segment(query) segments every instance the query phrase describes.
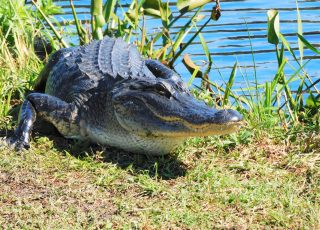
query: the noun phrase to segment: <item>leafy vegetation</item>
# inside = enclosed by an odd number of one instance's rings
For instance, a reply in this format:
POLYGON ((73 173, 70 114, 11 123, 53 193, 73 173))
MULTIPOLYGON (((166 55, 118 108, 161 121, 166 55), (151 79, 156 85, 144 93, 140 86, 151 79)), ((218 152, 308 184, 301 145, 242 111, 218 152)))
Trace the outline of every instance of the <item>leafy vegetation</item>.
MULTIPOLYGON (((224 88, 209 80, 208 75, 213 64, 207 45, 201 33, 202 28, 219 15, 219 5, 214 6, 212 18, 207 19, 199 29, 198 22, 206 20, 201 16, 201 7, 210 1, 178 1, 179 15, 173 18, 169 4, 158 1, 133 1, 127 11, 114 0, 108 0, 104 6, 100 0, 92 2, 92 35, 77 18, 76 7, 72 8, 80 44, 88 43, 93 38, 99 39, 104 35, 111 35, 134 41, 143 55, 158 59, 172 67, 194 38, 199 37, 207 60, 207 66, 203 69, 196 65, 187 54, 182 58, 190 73, 190 85, 195 77, 202 77, 202 89, 191 89, 197 97, 216 107, 229 107, 233 105, 245 115, 246 125, 236 134, 220 137, 193 138, 167 157, 150 157, 135 155, 112 149, 93 146, 85 148, 76 143, 56 136, 44 137, 36 131, 31 149, 19 154, 5 148, 0 149, 0 226, 7 228, 97 228, 141 228, 145 229, 172 228, 210 229, 215 228, 293 228, 320 229, 320 154, 319 116, 320 99, 317 84, 319 80, 312 82, 304 68, 308 61, 304 59, 304 49, 309 49, 318 56, 320 51, 303 37, 301 20, 297 6, 299 57, 294 53, 287 40, 280 32, 280 11, 268 11, 268 41, 274 45, 278 68, 273 79, 263 84, 250 85, 244 74, 243 78, 247 81, 247 88, 235 89, 233 83, 239 66, 236 62, 224 88), (144 26, 147 15, 160 19, 164 29, 149 36, 144 26), (167 32, 185 14, 190 14, 190 20, 175 36, 167 32), (288 65, 293 68, 285 54, 286 49, 298 67, 291 76, 286 76, 283 69, 288 65), (294 81, 299 81, 299 88, 294 92, 289 86, 294 81), (195 34, 184 41, 193 29, 195 34), (155 43, 163 44, 157 49, 155 43)), ((31 89, 43 63, 34 52, 34 41, 39 37, 51 42, 54 49, 71 45, 65 37, 69 35, 62 30, 54 15, 62 10, 49 0, 31 1, 33 5, 25 6, 24 1, 0 0, 0 121, 2 137, 14 127, 10 110, 23 99, 24 93, 31 89)))

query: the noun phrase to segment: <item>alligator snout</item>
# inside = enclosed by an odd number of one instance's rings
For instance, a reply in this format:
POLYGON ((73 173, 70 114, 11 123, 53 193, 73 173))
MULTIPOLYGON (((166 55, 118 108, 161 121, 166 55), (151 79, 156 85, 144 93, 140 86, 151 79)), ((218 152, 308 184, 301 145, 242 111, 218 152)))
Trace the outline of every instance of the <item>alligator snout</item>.
POLYGON ((239 122, 243 120, 243 116, 238 112, 234 110, 230 109, 224 109, 222 110, 218 110, 215 114, 213 121, 218 124, 222 124, 230 122, 239 122))

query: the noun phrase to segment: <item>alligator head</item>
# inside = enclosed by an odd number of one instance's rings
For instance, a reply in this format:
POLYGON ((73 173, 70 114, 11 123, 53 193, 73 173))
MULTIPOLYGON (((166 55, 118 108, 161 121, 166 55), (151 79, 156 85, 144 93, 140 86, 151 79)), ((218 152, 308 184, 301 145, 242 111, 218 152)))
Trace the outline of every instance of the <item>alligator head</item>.
POLYGON ((165 79, 161 78, 142 80, 127 80, 118 84, 113 90, 112 95, 112 99, 117 120, 121 126, 129 132, 134 132, 141 136, 147 136, 169 138, 176 138, 184 140, 190 137, 232 133, 240 128, 242 121, 242 116, 236 111, 229 109, 223 110, 219 110, 209 107, 205 103, 194 98, 178 76, 165 79))

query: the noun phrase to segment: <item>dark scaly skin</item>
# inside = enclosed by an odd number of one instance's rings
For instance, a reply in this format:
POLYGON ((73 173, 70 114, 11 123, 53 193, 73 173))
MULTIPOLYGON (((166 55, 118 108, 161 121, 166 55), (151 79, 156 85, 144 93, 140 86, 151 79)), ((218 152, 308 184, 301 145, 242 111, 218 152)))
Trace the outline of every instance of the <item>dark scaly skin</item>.
POLYGON ((216 110, 209 107, 193 98, 179 76, 173 71, 156 60, 143 60, 135 46, 126 43, 122 40, 106 37, 100 41, 94 41, 86 46, 62 49, 53 54, 48 63, 40 74, 35 87, 36 92, 27 96, 21 108, 19 123, 14 135, 8 139, 8 143, 18 150, 29 147, 30 134, 37 115, 53 124, 64 137, 89 141, 114 146, 129 151, 156 155, 168 153, 187 138, 191 136, 201 136, 234 132, 238 128, 243 116, 232 110, 216 110))

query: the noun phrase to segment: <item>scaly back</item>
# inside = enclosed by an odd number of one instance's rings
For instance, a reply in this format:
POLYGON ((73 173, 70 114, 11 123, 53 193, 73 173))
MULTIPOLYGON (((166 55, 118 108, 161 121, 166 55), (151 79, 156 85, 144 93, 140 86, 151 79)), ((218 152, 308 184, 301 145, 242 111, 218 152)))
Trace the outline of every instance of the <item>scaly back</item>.
POLYGON ((81 101, 89 97, 92 89, 96 89, 102 80, 106 90, 108 90, 113 86, 115 82, 126 79, 156 78, 149 70, 140 54, 135 46, 124 42, 121 38, 115 39, 106 37, 102 40, 98 41, 94 41, 85 46, 74 48, 63 49, 58 51, 50 58, 49 62, 40 75, 40 81, 42 85, 46 82, 45 92, 55 96, 68 102, 76 100, 81 101))

